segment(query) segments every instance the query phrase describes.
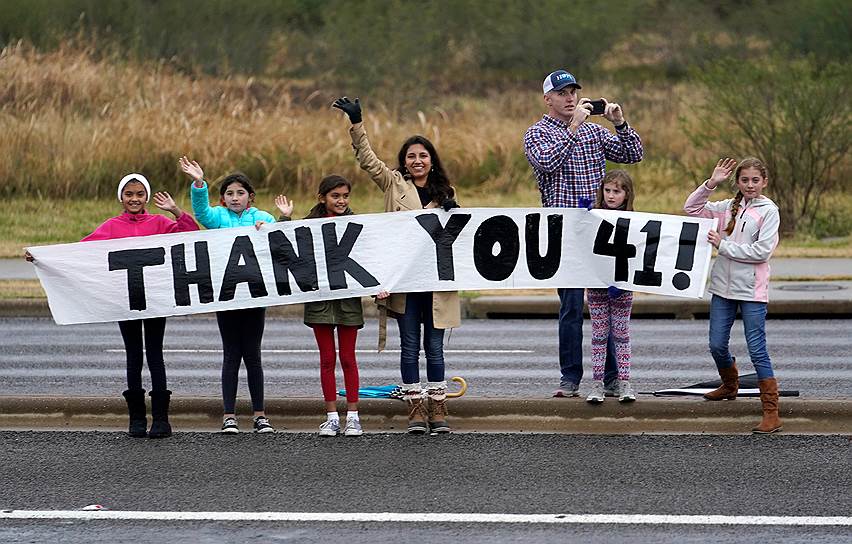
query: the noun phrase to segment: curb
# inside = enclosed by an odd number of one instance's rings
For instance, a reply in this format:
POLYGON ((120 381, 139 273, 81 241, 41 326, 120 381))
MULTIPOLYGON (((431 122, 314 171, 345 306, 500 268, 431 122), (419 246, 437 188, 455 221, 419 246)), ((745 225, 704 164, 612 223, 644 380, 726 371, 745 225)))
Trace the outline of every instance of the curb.
MULTIPOLYGON (((555 296, 485 296, 461 299, 461 316, 466 319, 557 319, 559 310, 559 299, 555 296)), ((709 314, 709 302, 705 300, 682 299, 649 295, 645 297, 636 297, 633 302, 632 318, 691 319, 706 319, 709 314)), ((812 299, 786 300, 772 300, 768 306, 768 317, 773 318, 787 318, 852 317, 852 300, 816 300, 812 299)), ((46 299, 0 299, 0 317, 12 318, 21 317, 52 317, 46 299)), ((301 319, 303 315, 302 304, 271 306, 267 308, 267 317, 301 319)), ((377 318, 377 312, 371 298, 365 296, 363 305, 365 318, 377 318)), ((193 315, 212 317, 215 313, 201 313, 193 315)))
MULTIPOLYGON (((451 425, 458 432, 633 434, 651 433, 726 434, 747 434, 760 419, 761 409, 759 400, 742 398, 734 402, 708 402, 701 399, 681 399, 640 398, 637 402, 625 405, 614 401, 592 406, 581 399, 553 399, 475 398, 448 400, 451 425)), ((126 430, 126 403, 119 397, 0 396, 0 412, 3 416, 1 428, 21 430, 126 430)), ((785 398, 779 403, 785 434, 852 434, 852 400, 825 400, 785 398)), ((322 398, 267 399, 266 412, 277 427, 292 431, 315 431, 325 412, 322 398)), ((218 430, 221 423, 221 400, 217 397, 172 397, 170 419, 176 430, 218 430)), ((382 399, 364 399, 359 404, 365 429, 372 432, 403 432, 407 424, 407 409, 401 401, 382 399)), ((247 399, 237 403, 238 414, 251 414, 251 408, 247 399)), ((249 415, 239 417, 245 428, 251 428, 249 415)))
MULTIPOLYGON (((554 296, 484 296, 462 301, 462 316, 466 318, 489 319, 530 318, 557 319, 559 311, 559 299, 554 296)), ((710 300, 682 299, 649 295, 634 298, 631 314, 632 318, 695 319, 708 319, 710 300)), ((812 299, 786 300, 771 300, 767 307, 767 313, 770 318, 845 317, 852 317, 852 300, 816 300, 812 299)), ((587 307, 584 314, 588 316, 587 307)))

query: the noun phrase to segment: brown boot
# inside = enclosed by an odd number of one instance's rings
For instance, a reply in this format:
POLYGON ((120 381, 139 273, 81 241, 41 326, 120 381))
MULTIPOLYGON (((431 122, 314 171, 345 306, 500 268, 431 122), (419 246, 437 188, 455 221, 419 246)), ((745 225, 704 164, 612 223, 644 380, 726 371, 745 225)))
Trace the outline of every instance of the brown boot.
POLYGON ((777 382, 775 378, 765 378, 758 381, 763 412, 763 417, 761 423, 751 431, 756 434, 768 434, 773 433, 782 429, 782 425, 778 413, 778 397, 779 399, 777 382))
POLYGON ((447 417, 448 413, 446 403, 446 387, 442 388, 432 388, 428 389, 428 421, 431 432, 436 433, 449 433, 451 430, 447 422, 447 417))
POLYGON ((715 390, 702 395, 705 399, 713 401, 722 400, 732 400, 736 399, 739 384, 738 379, 738 373, 735 358, 730 368, 718 369, 722 382, 721 386, 715 390))
POLYGON ((408 425, 407 432, 413 434, 425 434, 428 430, 426 408, 420 390, 411 390, 405 392, 403 398, 408 405, 408 425))

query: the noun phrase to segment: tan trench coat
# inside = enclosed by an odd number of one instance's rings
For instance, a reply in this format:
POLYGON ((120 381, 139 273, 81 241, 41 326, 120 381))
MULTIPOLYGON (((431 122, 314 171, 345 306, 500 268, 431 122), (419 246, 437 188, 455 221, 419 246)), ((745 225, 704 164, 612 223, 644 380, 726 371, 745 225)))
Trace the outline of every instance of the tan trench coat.
MULTIPOLYGON (((350 134, 359 166, 368 173, 372 179, 384 193, 385 207, 386 212, 423 209, 414 182, 405 179, 399 171, 388 168, 375 154, 370 146, 363 123, 357 123, 350 128, 350 134)), ((441 292, 433 292, 433 309, 432 313, 434 327, 440 329, 454 328, 460 325, 460 307, 458 291, 445 291, 441 292)), ((388 310, 398 314, 404 314, 406 297, 405 293, 393 293, 386 299, 388 310)), ((425 208, 435 208, 438 204, 432 201, 425 208)))

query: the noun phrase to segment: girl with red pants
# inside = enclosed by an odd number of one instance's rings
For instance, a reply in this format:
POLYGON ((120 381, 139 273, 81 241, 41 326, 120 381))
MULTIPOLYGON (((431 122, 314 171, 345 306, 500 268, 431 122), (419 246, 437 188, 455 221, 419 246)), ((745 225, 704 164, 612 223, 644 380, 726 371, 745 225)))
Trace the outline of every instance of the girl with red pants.
MULTIPOLYGON (((347 419, 342 433, 346 436, 359 436, 363 434, 358 412, 358 400, 359 378, 355 351, 357 332, 364 324, 363 313, 360 297, 312 302, 304 304, 304 323, 313 329, 320 353, 320 378, 327 414, 327 420, 319 426, 320 436, 336 436, 341 432, 340 419, 337 410, 337 399, 335 375, 336 360, 338 352, 344 377, 347 405, 347 419), (339 348, 335 348, 334 330, 336 329, 339 348)), ((344 176, 330 175, 321 180, 317 193, 318 202, 310 211, 306 219, 335 217, 354 214, 349 207, 351 184, 344 176)), ((286 197, 278 197, 284 199, 278 207, 282 212, 282 219, 286 219, 293 206, 287 207, 286 197)))

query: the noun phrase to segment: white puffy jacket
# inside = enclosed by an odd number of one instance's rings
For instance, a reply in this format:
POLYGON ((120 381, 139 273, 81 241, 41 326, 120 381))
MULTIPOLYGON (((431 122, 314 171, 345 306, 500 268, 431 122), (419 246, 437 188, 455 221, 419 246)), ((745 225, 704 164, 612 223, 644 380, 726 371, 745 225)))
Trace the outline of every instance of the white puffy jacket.
POLYGON ((711 270, 709 292, 729 299, 763 302, 768 302, 768 289, 770 273, 769 260, 779 240, 778 232, 780 221, 777 205, 764 195, 750 200, 742 199, 733 232, 730 236, 723 232, 730 219, 733 199, 711 202, 707 199, 713 191, 704 182, 688 197, 683 210, 689 215, 717 219, 717 229, 722 236, 716 259, 711 270))

